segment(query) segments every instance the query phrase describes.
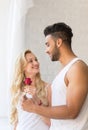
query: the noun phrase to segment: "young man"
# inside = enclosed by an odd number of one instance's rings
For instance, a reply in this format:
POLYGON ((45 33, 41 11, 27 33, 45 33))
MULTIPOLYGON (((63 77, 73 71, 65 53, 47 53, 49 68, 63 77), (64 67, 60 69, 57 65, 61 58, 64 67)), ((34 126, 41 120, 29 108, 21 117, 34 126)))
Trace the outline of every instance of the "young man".
POLYGON ((64 23, 56 23, 45 28, 44 32, 46 39, 46 53, 48 53, 52 61, 60 61, 63 67, 63 68, 60 72, 56 77, 53 82, 51 88, 52 93, 51 98, 52 96, 51 103, 52 105, 48 107, 46 107, 39 105, 33 105, 35 104, 31 101, 33 100, 27 100, 23 99, 22 103, 22 107, 25 111, 32 112, 51 118, 51 125, 50 130, 88 130, 88 68, 86 64, 80 59, 76 56, 72 50, 71 45, 72 36, 73 36, 72 30, 69 26, 64 23))

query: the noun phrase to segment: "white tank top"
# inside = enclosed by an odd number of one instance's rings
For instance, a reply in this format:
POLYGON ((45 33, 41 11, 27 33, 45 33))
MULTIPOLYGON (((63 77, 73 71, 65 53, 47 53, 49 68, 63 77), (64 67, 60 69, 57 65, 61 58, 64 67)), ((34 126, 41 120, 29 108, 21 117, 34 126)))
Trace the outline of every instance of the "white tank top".
POLYGON ((46 124, 45 123, 40 115, 33 113, 27 112, 22 110, 20 103, 20 99, 19 102, 17 106, 18 116, 18 121, 17 125, 16 130, 49 130, 49 126, 46 124))
MULTIPOLYGON (((88 130, 88 94, 87 97, 83 106, 80 112, 80 113, 76 119, 51 119, 51 125, 50 130, 88 130)), ((79 58, 75 58, 69 63, 68 63, 56 77, 52 84, 52 106, 55 106, 66 105, 66 88, 67 88, 65 83, 64 81, 65 75, 72 65, 78 60, 80 60, 79 58)))

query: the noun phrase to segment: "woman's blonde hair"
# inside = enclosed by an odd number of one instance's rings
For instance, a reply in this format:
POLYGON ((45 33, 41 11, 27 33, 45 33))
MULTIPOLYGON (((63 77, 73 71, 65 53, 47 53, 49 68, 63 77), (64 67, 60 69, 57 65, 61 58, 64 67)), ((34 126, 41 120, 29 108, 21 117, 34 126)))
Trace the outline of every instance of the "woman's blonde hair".
MULTIPOLYGON (((15 68, 15 70, 13 80, 11 87, 11 109, 10 118, 11 124, 14 124, 17 120, 18 116, 17 118, 17 106, 18 102, 23 90, 22 91, 23 85, 23 81, 25 77, 24 73, 24 69, 27 63, 26 59, 25 57, 27 53, 31 53, 34 54, 29 50, 27 50, 19 56, 16 61, 15 68)), ((47 96, 47 95, 45 87, 45 83, 41 78, 41 77, 39 72, 36 76, 36 85, 37 95, 41 101, 42 101, 43 105, 48 105, 47 96)))

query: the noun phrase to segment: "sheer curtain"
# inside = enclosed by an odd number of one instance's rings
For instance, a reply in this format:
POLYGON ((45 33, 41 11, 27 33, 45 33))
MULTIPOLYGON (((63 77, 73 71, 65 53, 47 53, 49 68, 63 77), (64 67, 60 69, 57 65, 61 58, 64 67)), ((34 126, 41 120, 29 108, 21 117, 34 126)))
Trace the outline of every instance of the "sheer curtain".
POLYGON ((8 26, 8 33, 7 46, 7 52, 8 56, 7 54, 8 72, 8 86, 11 79, 11 76, 15 60, 16 60, 17 55, 23 51, 26 47, 26 31, 25 33, 26 29, 25 31, 26 24, 25 26, 26 20, 26 15, 30 7, 31 8, 33 5, 33 1, 31 0, 11 0, 10 5, 9 15, 8 26), (8 47, 9 44, 10 47, 8 47), (9 63, 8 61, 9 58, 9 63))
POLYGON ((11 78, 13 73, 13 69, 15 62, 16 59, 20 52, 21 53, 26 47, 26 35, 25 30, 26 24, 26 18, 28 10, 32 7, 33 7, 33 1, 31 0, 8 0, 7 4, 5 0, 4 1, 2 0, 1 4, 0 9, 2 8, 2 12, 0 14, 1 21, 0 22, 1 25, 0 26, 2 30, 2 32, 0 29, 0 34, 2 34, 1 38, 0 39, 1 42, 0 43, 1 50, 0 55, 1 59, 0 63, 1 65, 0 70, 1 74, 0 87, 0 117, 7 116, 8 116, 8 112, 7 112, 9 104, 8 105, 8 101, 9 95, 8 94, 10 86, 11 78), (6 11, 7 5, 8 2, 9 4, 8 3, 9 12, 8 9, 6 11), (9 13, 5 12, 8 11, 9 13), (4 10, 3 8, 4 6, 4 10), (2 33, 3 31, 3 35, 2 33))
POLYGON ((21 51, 23 51, 26 47, 26 35, 25 30, 26 24, 26 15, 29 9, 29 8, 33 7, 33 1, 31 0, 0 0, 0 73, 1 71, 0 76, 0 130, 2 130, 6 129, 10 130, 10 127, 8 123, 9 105, 9 92, 10 84, 13 72, 13 67, 15 63, 16 58, 21 51))

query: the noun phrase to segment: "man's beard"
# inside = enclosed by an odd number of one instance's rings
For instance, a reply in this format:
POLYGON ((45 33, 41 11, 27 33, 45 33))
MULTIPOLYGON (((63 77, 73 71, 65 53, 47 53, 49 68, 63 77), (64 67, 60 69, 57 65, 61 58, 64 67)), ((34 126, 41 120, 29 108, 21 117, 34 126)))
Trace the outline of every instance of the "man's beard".
POLYGON ((55 46, 53 50, 52 55, 52 56, 51 60, 54 61, 58 61, 60 56, 60 53, 56 45, 55 46))

